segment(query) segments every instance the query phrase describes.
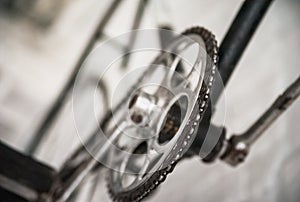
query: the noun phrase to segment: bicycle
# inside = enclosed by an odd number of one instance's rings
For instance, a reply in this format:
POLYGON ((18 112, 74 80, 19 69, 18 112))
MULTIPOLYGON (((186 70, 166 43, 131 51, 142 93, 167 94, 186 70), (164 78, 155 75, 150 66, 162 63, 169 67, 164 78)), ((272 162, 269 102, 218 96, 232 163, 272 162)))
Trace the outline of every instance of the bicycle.
MULTIPOLYGON (((98 164, 83 147, 79 148, 67 162, 61 171, 57 173, 54 170, 16 152, 1 144, 3 152, 3 159, 5 159, 8 165, 14 165, 14 167, 23 163, 30 164, 35 171, 41 173, 39 179, 47 179, 45 184, 41 184, 38 179, 33 180, 32 174, 27 170, 20 175, 21 181, 20 186, 15 184, 8 186, 10 179, 14 179, 17 171, 8 167, 3 167, 1 171, 5 176, 4 181, 6 185, 1 193, 7 194, 9 191, 9 197, 19 198, 18 194, 29 201, 43 200, 45 201, 50 200, 65 201, 86 176, 90 172, 100 166, 98 164), (24 192, 24 184, 32 190, 24 192), (20 189, 13 190, 16 186, 20 189)), ((207 68, 213 73, 215 65, 218 68, 225 87, 235 67, 248 43, 272 1, 245 1, 228 32, 217 53, 217 46, 213 36, 210 32, 203 28, 193 28, 185 32, 184 35, 198 35, 199 41, 197 43, 207 45, 206 49, 210 50, 209 57, 213 60, 207 68)), ((246 133, 239 136, 232 136, 229 140, 225 139, 226 129, 212 126, 219 134, 218 140, 211 151, 203 159, 204 162, 212 162, 217 159, 220 158, 232 165, 236 165, 243 162, 249 151, 250 147, 270 124, 278 118, 280 114, 286 110, 299 94, 300 82, 298 78, 270 108, 246 133)), ((136 186, 142 188, 137 190, 135 189, 126 192, 122 191, 115 191, 113 185, 120 182, 111 182, 110 189, 114 198, 119 201, 137 201, 141 200, 154 190, 159 183, 164 181, 167 174, 173 170, 178 160, 199 154, 200 148, 203 144, 205 137, 196 134, 195 131, 199 134, 205 134, 208 129, 213 110, 206 110, 207 107, 211 108, 208 102, 204 103, 203 100, 208 101, 208 93, 201 93, 199 106, 204 106, 199 108, 197 112, 189 111, 191 114, 191 120, 202 120, 200 125, 195 121, 195 125, 199 126, 198 131, 194 128, 187 128, 193 133, 195 140, 190 142, 189 149, 184 151, 178 156, 181 146, 176 151, 175 155, 170 157, 173 161, 166 161, 162 169, 153 177, 146 176, 146 180, 136 186), (198 117, 199 111, 203 113, 198 117), (150 178, 150 184, 146 183, 150 178)), ((71 77, 51 111, 38 131, 34 142, 30 147, 30 152, 34 152, 34 150, 42 138, 42 135, 51 125, 61 107, 64 100, 73 87, 80 68, 93 48, 95 43, 98 39, 101 31, 118 6, 121 1, 114 1, 105 16, 103 21, 100 22, 96 32, 91 39, 84 53, 81 57, 71 77)), ((140 105, 139 99, 142 99, 148 103, 151 103, 149 96, 142 93, 140 97, 133 96, 129 106, 148 111, 140 105)), ((87 145, 95 144, 96 149, 94 155, 104 155, 105 149, 101 150, 101 146, 106 147, 102 142, 96 142, 94 134, 87 145)), ((159 63, 168 64, 168 57, 170 57, 171 63, 176 60, 176 56, 162 54, 154 63, 159 63)), ((181 120, 171 119, 175 115, 170 112, 171 118, 166 120, 166 122, 175 122, 175 126, 171 124, 171 129, 180 125, 184 121, 184 125, 188 125, 187 119, 181 120)), ((148 152, 144 144, 140 144, 129 153, 144 154, 148 152)), ((141 2, 136 16, 136 20, 133 24, 134 30, 138 26, 143 7, 141 2)), ((134 110, 132 121, 138 125, 142 123, 141 118, 134 110)), ((223 89, 212 89, 213 96, 217 100, 223 89)), ((195 88, 197 93, 211 91, 203 85, 199 85, 204 88, 195 88)), ((135 37, 134 33, 128 37, 131 45, 135 37)), ((209 84, 212 76, 208 76, 204 82, 205 84, 209 84)), ((187 102, 182 98, 175 101, 183 104, 187 102)), ((103 127, 111 115, 109 113, 103 123, 103 127)), ((168 107, 176 112, 176 105, 168 107)), ((184 145, 186 141, 182 140, 179 144, 184 145)), ((162 47, 168 47, 168 45, 163 44, 162 47)), ((162 138, 161 142, 167 141, 162 138)), ((131 46, 125 50, 131 49, 131 46)), ((112 178, 121 176, 112 176, 112 178)), ((173 136, 177 131, 173 132, 173 136)), ((169 136, 166 140, 170 140, 169 136)))

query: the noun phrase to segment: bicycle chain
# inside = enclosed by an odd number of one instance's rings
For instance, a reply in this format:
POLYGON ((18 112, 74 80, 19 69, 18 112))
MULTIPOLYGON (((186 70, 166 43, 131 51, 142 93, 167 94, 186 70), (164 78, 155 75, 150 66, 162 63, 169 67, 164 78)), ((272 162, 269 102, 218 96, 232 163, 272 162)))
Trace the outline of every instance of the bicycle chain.
MULTIPOLYGON (((169 156, 167 157, 168 161, 163 163, 169 165, 161 165, 160 169, 154 172, 150 178, 142 185, 130 191, 122 193, 114 193, 110 179, 107 179, 109 184, 107 184, 109 193, 113 201, 120 202, 136 202, 140 201, 146 197, 160 185, 173 170, 175 168, 176 164, 187 150, 191 144, 192 140, 191 136, 195 131, 203 117, 203 115, 208 105, 209 96, 211 88, 213 84, 216 68, 218 57, 218 49, 217 42, 214 35, 209 31, 202 27, 193 27, 183 32, 182 35, 186 35, 195 34, 199 35, 203 40, 205 44, 206 48, 207 56, 207 66, 206 68, 203 82, 197 101, 199 108, 192 113, 186 128, 187 129, 182 132, 188 134, 183 140, 181 145, 175 145, 173 149, 178 151, 174 153, 170 152, 169 156)), ((117 107, 121 107, 121 103, 117 107)))

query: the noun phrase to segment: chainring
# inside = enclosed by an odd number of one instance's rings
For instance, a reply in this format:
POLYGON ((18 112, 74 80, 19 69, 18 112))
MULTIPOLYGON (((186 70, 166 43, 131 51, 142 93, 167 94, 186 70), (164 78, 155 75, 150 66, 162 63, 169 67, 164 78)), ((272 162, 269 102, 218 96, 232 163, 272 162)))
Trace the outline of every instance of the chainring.
MULTIPOLYGON (((187 36, 196 35, 200 37, 203 41, 205 45, 207 61, 205 69, 205 73, 203 76, 203 81, 199 93, 195 107, 190 115, 189 119, 172 150, 168 155, 166 159, 160 167, 160 169, 154 172, 142 183, 140 185, 129 190, 120 191, 115 189, 113 177, 115 171, 112 170, 109 174, 107 179, 108 183, 108 188, 110 195, 114 201, 125 202, 141 201, 142 199, 146 197, 162 183, 166 178, 168 174, 172 172, 176 164, 181 158, 190 146, 196 134, 196 129, 197 130, 204 113, 208 105, 210 91, 213 84, 214 76, 216 71, 216 67, 218 58, 218 49, 217 42, 214 35, 209 31, 202 27, 193 27, 183 32, 182 35, 187 36)), ((171 126, 165 133, 175 133, 176 131, 172 125, 176 121, 174 119, 170 122, 171 126)))

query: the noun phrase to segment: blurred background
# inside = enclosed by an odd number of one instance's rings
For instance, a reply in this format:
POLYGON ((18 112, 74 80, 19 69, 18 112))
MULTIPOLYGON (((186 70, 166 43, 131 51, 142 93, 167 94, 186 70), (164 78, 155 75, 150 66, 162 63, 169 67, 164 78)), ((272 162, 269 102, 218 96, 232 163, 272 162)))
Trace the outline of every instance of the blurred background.
MULTIPOLYGON (((41 141, 34 150, 30 149, 36 133, 47 113, 59 95, 99 22, 103 17, 112 0, 0 0, 0 139, 19 151, 32 155, 39 160, 58 169, 75 148, 80 145, 72 115, 71 95, 68 95, 67 100, 51 128, 45 132, 41 141)), ((267 131, 254 147, 245 163, 236 168, 232 168, 221 162, 210 165, 202 164, 198 157, 182 161, 154 195, 147 201, 157 201, 192 202, 196 201, 245 202, 251 201, 282 202, 298 202, 300 198, 300 101, 296 101, 294 105, 267 131)), ((252 124, 289 84, 293 82, 300 74, 300 62, 299 58, 300 46, 300 0, 275 0, 252 40, 231 79, 224 94, 225 108, 225 124, 229 134, 237 134, 242 132, 252 124)), ((216 0, 149 0, 145 6, 145 11, 141 18, 139 28, 156 28, 161 25, 171 26, 177 33, 195 25, 204 26, 213 32, 220 43, 240 6, 243 1, 239 0, 220 1, 216 0)), ((134 27, 134 20, 140 0, 123 0, 116 12, 103 31, 99 43, 113 37, 129 31, 134 27)), ((99 176, 95 193, 92 197, 91 201, 109 201, 105 185, 104 169, 99 176)), ((86 184, 83 189, 86 194, 76 199, 78 201, 87 201, 84 197, 91 194, 87 191, 90 185, 86 184)), ((216 113, 215 124, 222 124, 217 117, 222 115, 216 113)), ((104 95, 100 93, 100 101, 104 95)))

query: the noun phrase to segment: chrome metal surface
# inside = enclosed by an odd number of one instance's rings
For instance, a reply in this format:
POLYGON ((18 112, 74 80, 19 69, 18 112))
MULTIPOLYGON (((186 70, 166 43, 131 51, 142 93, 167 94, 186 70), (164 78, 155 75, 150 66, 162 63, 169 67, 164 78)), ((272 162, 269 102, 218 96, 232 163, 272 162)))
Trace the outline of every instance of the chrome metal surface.
POLYGON ((138 201, 145 197, 160 184, 173 169, 176 163, 188 149, 194 138, 201 116, 207 105, 208 94, 209 90, 205 90, 206 86, 211 87, 215 69, 215 42, 211 34, 203 28, 197 27, 184 32, 186 36, 178 37, 172 42, 167 51, 164 52, 153 62, 155 65, 150 66, 136 90, 132 92, 127 101, 127 108, 123 110, 123 119, 128 125, 128 127, 119 138, 115 144, 120 150, 110 154, 114 171, 111 171, 108 181, 109 190, 114 200, 119 201, 138 201), (194 55, 193 63, 189 59, 185 61, 190 54, 184 56, 184 52, 190 50, 194 55), (207 47, 211 48, 214 63, 209 60, 211 55, 207 55, 207 47), (210 46, 203 41, 208 39, 212 39, 210 46), (200 91, 206 92, 202 96, 200 91), (207 38, 202 38, 206 34, 207 38), (186 61, 190 62, 185 65, 186 61))

